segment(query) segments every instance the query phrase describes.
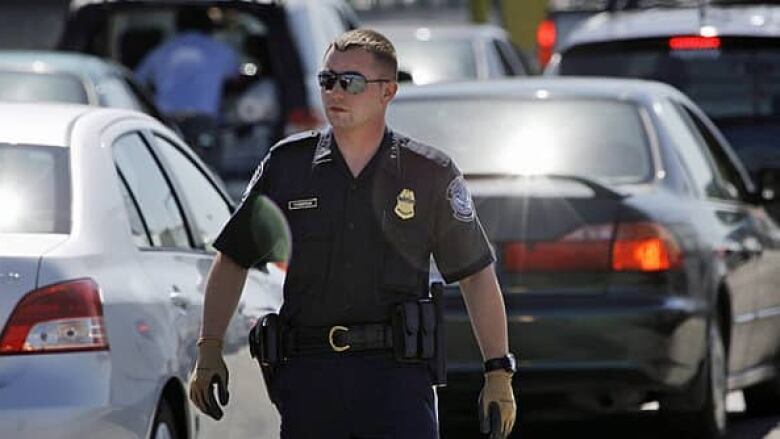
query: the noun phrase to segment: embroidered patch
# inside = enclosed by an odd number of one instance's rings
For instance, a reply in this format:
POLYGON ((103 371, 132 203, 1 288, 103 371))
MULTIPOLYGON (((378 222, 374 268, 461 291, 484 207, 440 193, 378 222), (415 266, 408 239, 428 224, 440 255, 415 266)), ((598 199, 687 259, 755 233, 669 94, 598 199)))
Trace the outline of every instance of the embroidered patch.
POLYGON ((397 195, 397 203, 394 209, 394 211, 399 218, 406 220, 413 218, 415 215, 415 196, 414 192, 410 189, 404 189, 397 195))
POLYGON ((307 198, 309 199, 292 200, 288 202, 288 210, 314 209, 318 207, 318 198, 307 198))
POLYGON ((450 202, 454 218, 463 222, 472 222, 475 218, 475 212, 471 195, 466 186, 465 181, 461 175, 452 180, 447 189, 447 197, 450 202))

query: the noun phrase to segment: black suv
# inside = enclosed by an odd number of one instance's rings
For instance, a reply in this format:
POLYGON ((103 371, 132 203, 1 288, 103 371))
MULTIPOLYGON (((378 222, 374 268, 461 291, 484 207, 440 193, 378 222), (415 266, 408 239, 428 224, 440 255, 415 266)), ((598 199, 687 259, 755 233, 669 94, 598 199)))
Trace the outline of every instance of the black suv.
MULTIPOLYGON (((780 111, 780 2, 729 2, 714 0, 707 4, 693 0, 612 0, 605 11, 592 17, 577 28, 553 57, 546 71, 550 75, 606 76, 653 79, 667 82, 684 92, 706 112, 726 136, 754 178, 764 178, 761 168, 780 164, 780 111)), ((775 218, 780 218, 780 206, 776 203, 769 209, 775 218)))

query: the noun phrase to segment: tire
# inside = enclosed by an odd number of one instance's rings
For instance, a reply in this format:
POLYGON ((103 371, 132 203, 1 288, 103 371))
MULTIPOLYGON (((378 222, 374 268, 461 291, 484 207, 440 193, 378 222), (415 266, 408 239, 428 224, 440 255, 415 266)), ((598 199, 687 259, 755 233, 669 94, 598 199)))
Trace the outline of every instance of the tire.
MULTIPOLYGON (((725 350, 722 335, 717 323, 713 321, 708 330, 708 344, 707 355, 691 389, 696 394, 692 396, 697 401, 696 408, 681 409, 680 401, 675 401, 671 398, 666 401, 666 408, 662 401, 661 409, 676 437, 696 439, 717 439, 725 436, 727 424, 726 402, 727 388, 727 364, 725 350)), ((690 400, 691 395, 679 397, 685 400, 690 400)))
POLYGON ((160 403, 157 409, 152 429, 151 439, 180 439, 181 437, 178 433, 173 411, 169 403, 163 399, 160 403))
POLYGON ((751 415, 775 415, 780 414, 780 376, 774 376, 770 380, 748 388, 743 390, 747 412, 751 415))

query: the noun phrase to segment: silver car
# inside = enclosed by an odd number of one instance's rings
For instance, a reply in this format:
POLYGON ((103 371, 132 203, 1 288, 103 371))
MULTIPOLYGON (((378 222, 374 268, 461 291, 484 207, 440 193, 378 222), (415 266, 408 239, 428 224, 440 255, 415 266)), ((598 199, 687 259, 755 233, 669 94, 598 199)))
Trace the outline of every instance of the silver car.
MULTIPOLYGON (((0 285, 0 438, 178 438, 211 437, 217 426, 188 403, 186 387, 195 359, 195 346, 202 310, 204 284, 214 253, 210 245, 231 212, 231 203, 217 180, 175 134, 153 118, 133 111, 53 104, 0 104, 0 285)), ((231 322, 226 343, 227 362, 249 361, 245 347, 246 323, 280 306, 284 271, 271 265, 250 270, 240 311, 231 322)), ((260 378, 241 380, 242 385, 231 404, 254 408, 265 402, 260 378)), ((267 419, 257 416, 240 420, 240 411, 234 409, 217 425, 223 436, 238 426, 261 432, 267 419)))

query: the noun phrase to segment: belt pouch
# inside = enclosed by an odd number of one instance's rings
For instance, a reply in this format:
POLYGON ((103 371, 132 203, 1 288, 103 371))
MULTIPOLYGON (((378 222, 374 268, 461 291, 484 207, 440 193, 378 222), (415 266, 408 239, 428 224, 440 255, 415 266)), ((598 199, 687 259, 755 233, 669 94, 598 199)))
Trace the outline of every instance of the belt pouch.
POLYGON ((419 301, 421 330, 420 333, 420 357, 425 360, 432 359, 435 354, 435 344, 436 340, 435 336, 436 326, 436 312, 434 303, 429 299, 424 299, 419 301))
POLYGON ((414 301, 409 301, 397 305, 393 314, 393 327, 394 337, 393 344, 396 360, 404 362, 417 361, 419 358, 418 353, 419 349, 418 342, 420 326, 419 317, 420 315, 418 302, 414 301))

